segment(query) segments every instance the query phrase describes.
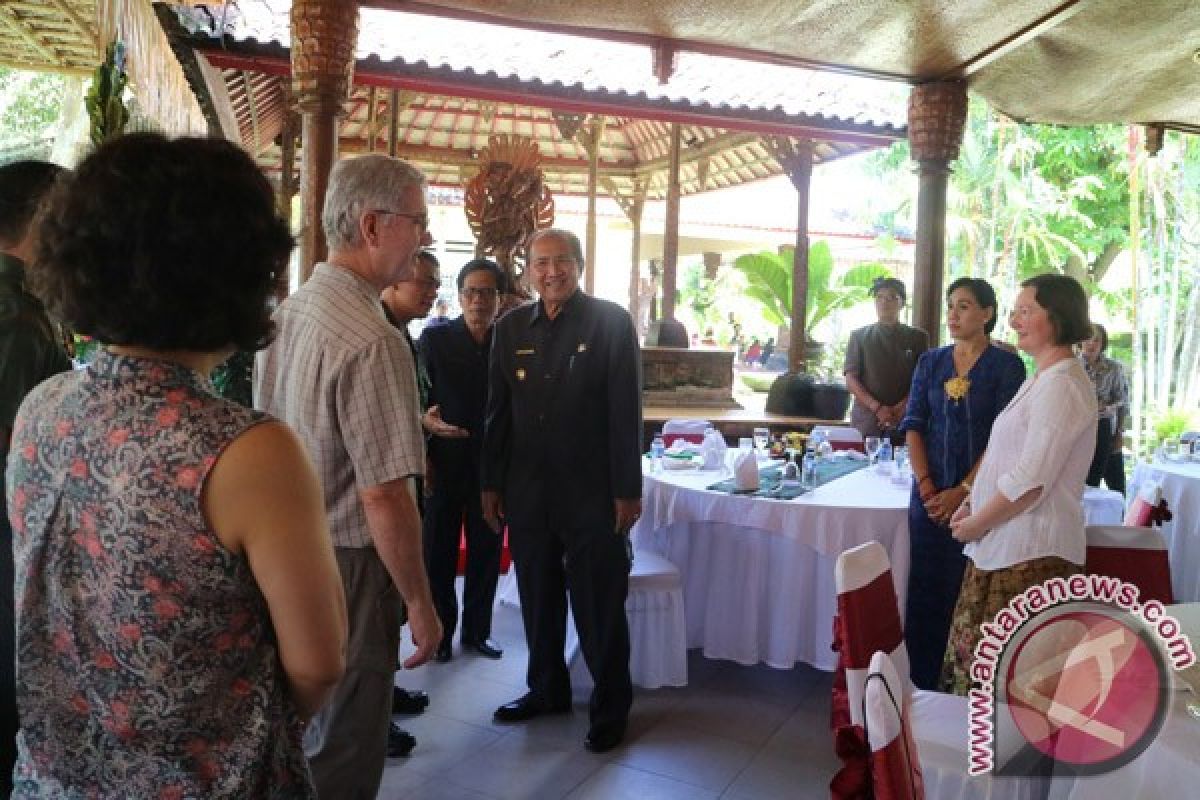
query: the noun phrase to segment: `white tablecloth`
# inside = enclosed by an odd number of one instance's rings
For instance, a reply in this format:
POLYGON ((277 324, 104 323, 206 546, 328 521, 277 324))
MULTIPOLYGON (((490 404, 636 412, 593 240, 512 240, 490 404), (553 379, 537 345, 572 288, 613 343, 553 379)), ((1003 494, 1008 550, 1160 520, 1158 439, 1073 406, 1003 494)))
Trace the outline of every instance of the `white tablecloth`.
MULTIPOLYGON (((661 553, 678 567, 682 576, 689 648, 701 648, 707 657, 790 669, 798 661, 831 671, 836 665, 836 655, 830 649, 836 601, 832 570, 841 551, 877 539, 889 552, 900 608, 904 609, 909 559, 907 516, 909 489, 869 469, 856 472, 790 502, 708 491, 704 488, 725 477, 715 471, 666 471, 644 476, 642 517, 633 531, 635 547, 661 553)), ((1124 501, 1118 493, 1096 488, 1085 493, 1084 506, 1088 524, 1120 524, 1124 501)))
POLYGON ((842 478, 791 502, 706 491, 705 487, 723 477, 715 471, 673 472, 646 476, 643 489, 643 515, 633 532, 635 547, 659 552, 679 568, 683 582, 689 648, 702 648, 706 657, 732 660, 746 665, 764 662, 776 668, 789 668, 799 661, 832 671, 837 660, 830 648, 836 603, 833 575, 834 561, 843 550, 876 539, 888 550, 902 608, 909 563, 907 516, 908 490, 867 469, 842 478))
POLYGON ((1164 497, 1173 516, 1173 520, 1164 524, 1161 529, 1168 544, 1174 597, 1177 602, 1200 602, 1200 463, 1176 464, 1140 462, 1135 469, 1130 487, 1132 497, 1143 483, 1149 480, 1156 480, 1161 484, 1164 497))

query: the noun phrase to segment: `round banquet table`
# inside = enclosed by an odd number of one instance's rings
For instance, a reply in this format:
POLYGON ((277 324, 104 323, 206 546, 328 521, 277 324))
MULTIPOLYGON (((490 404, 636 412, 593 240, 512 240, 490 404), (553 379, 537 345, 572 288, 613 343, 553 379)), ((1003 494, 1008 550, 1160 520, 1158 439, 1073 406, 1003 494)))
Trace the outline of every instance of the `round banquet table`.
POLYGON ((1161 529, 1168 546, 1174 598, 1179 603, 1200 601, 1200 462, 1185 463, 1141 462, 1135 468, 1129 490, 1134 497, 1143 484, 1152 480, 1160 483, 1163 495, 1173 516, 1172 520, 1163 524, 1161 529))
MULTIPOLYGON (((876 539, 888 550, 900 608, 904 608, 909 567, 908 484, 899 485, 872 469, 864 469, 833 481, 795 500, 781 500, 711 491, 705 488, 729 475, 710 470, 674 470, 644 475, 642 517, 631 532, 635 548, 653 551, 673 562, 680 571, 683 588, 688 648, 701 648, 706 657, 751 665, 761 662, 777 668, 791 668, 799 661, 828 671, 836 667, 836 654, 831 650, 833 618, 836 612, 835 562, 842 551, 876 539)), ((1119 494, 1096 489, 1085 494, 1084 505, 1088 524, 1120 524, 1123 506, 1119 494)))

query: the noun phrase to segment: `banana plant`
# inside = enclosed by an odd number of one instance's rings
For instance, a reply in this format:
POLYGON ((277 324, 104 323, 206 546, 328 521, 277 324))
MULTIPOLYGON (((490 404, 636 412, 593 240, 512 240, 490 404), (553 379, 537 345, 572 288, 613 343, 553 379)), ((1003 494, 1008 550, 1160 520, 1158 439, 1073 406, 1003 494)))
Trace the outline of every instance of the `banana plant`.
POLYGON ((90 140, 95 148, 109 139, 119 135, 124 131, 130 116, 123 100, 123 94, 127 84, 127 75, 124 68, 124 46, 120 41, 114 41, 107 46, 105 60, 96 68, 91 85, 85 98, 85 106, 88 113, 90 125, 90 140))
MULTIPOLYGON (((867 299, 869 289, 875 279, 891 274, 883 265, 871 262, 859 263, 835 275, 833 256, 827 243, 819 240, 809 247, 808 292, 806 300, 806 326, 810 332, 834 312, 853 306, 867 299)), ((788 325, 791 319, 794 251, 786 250, 781 253, 767 251, 739 256, 733 265, 747 278, 745 294, 759 301, 766 319, 774 325, 788 325)))

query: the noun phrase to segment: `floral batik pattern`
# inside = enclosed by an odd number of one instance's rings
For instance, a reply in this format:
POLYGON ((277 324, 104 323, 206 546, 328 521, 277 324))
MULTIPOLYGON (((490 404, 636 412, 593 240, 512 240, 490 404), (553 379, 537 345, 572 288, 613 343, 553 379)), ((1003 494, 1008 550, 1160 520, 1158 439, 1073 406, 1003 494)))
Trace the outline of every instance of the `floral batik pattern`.
POLYGON ((201 510, 201 493, 212 465, 231 440, 268 417, 214 396, 205 378, 176 364, 101 352, 89 368, 47 380, 30 394, 17 417, 7 475, 16 567, 17 674, 21 720, 14 797, 145 798, 309 798, 315 795, 300 743, 301 727, 286 686, 265 601, 243 556, 228 551, 209 528, 201 510))

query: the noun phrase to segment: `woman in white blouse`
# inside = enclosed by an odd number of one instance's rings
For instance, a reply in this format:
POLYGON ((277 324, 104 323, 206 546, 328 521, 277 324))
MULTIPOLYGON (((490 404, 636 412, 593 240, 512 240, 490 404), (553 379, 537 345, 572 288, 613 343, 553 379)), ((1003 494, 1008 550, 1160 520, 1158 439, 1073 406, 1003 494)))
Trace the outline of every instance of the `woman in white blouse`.
POLYGON ((1082 571, 1086 552, 1081 498, 1095 443, 1096 398, 1091 384, 1072 347, 1090 336, 1086 293, 1073 278, 1046 273, 1024 281, 1010 318, 1019 348, 1031 356, 1037 368, 993 423, 989 443, 969 496, 951 519, 953 537, 967 544, 964 550, 969 559, 954 614, 941 680, 941 689, 965 695, 970 686, 970 667, 982 623, 990 621, 1014 596, 1052 577, 1065 577, 1082 571))

